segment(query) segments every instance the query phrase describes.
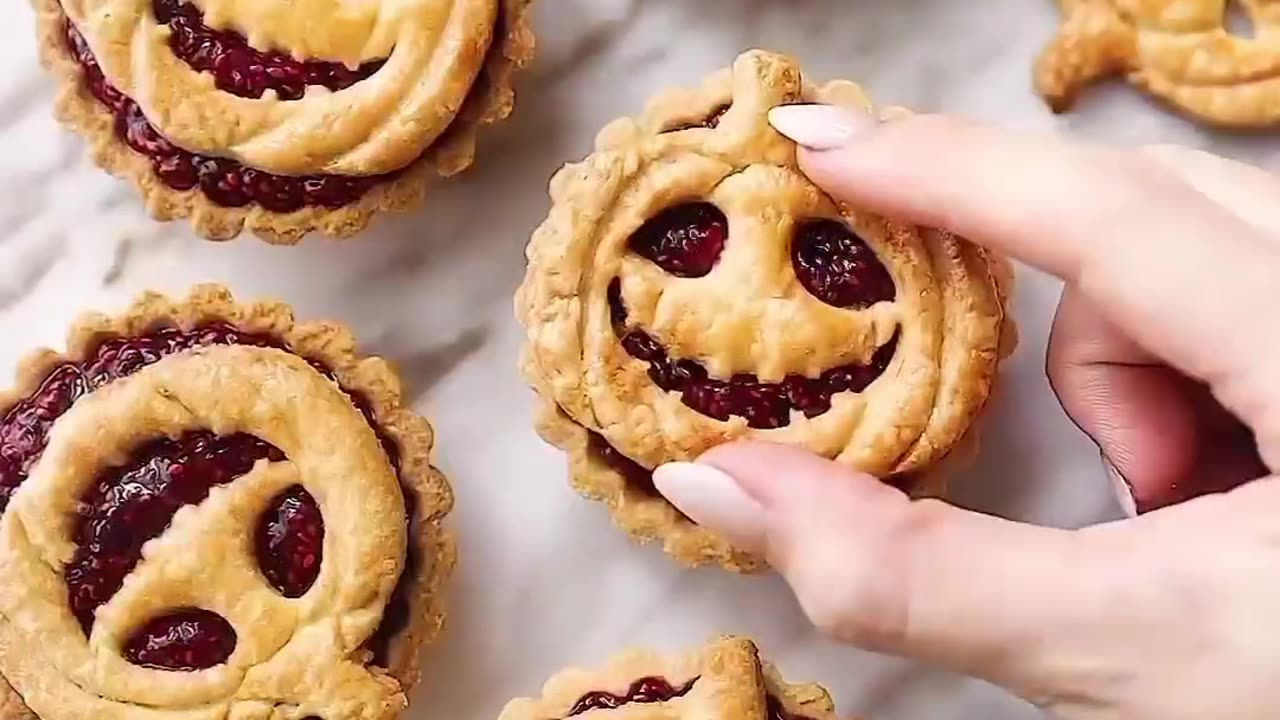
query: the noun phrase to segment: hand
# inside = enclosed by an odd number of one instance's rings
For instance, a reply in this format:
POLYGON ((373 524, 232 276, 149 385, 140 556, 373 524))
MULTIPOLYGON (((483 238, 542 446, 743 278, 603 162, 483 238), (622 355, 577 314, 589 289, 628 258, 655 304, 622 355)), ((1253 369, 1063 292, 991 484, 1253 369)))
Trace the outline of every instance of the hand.
POLYGON ((774 125, 808 148, 800 157, 806 173, 835 197, 918 224, 946 228, 1058 276, 1067 286, 1051 339, 1048 372, 1067 412, 1096 440, 1122 484, 1127 502, 1149 512, 1127 520, 1077 531, 1033 527, 959 509, 937 501, 912 501, 870 477, 793 448, 755 443, 719 447, 692 464, 670 464, 655 472, 656 485, 680 510, 744 548, 760 551, 787 578, 813 622, 835 637, 874 650, 909 656, 1001 684, 1058 717, 1073 720, 1275 720, 1280 708, 1280 477, 1280 307, 1280 183, 1260 170, 1198 152, 1165 147, 1123 152, 1003 133, 937 117, 899 119, 883 124, 833 108, 805 106, 774 110, 774 125))

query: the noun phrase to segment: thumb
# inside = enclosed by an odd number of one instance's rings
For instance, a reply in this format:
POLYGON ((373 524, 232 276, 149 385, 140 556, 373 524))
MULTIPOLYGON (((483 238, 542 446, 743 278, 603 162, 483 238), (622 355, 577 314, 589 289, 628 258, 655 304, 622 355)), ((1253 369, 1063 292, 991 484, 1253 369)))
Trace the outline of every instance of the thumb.
POLYGON ((906 656, 998 683, 1030 698, 1052 694, 1046 659, 1058 633, 1067 631, 1089 604, 1083 596, 1089 584, 1073 572, 1074 533, 1009 522, 931 500, 915 501, 876 479, 792 447, 761 443, 740 443, 715 448, 695 463, 673 463, 658 468, 653 478, 659 490, 687 516, 747 551, 762 553, 788 581, 811 620, 829 635, 871 650, 906 656))

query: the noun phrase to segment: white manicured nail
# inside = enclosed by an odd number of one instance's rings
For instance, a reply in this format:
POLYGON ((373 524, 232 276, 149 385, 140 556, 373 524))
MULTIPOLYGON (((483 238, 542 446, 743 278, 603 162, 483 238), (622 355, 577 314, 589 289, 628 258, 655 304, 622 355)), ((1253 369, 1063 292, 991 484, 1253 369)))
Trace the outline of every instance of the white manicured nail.
POLYGON ((777 131, 800 145, 813 150, 830 150, 844 147, 859 136, 875 128, 879 124, 870 114, 836 106, 810 104, 806 105, 791 105, 775 107, 769 113, 769 121, 777 131))
POLYGON ((764 546, 766 525, 764 508, 744 492, 730 475, 712 466, 695 463, 676 462, 663 465, 655 470, 653 476, 655 486, 671 503, 697 523, 722 536, 737 548, 749 552, 761 552, 764 546))
POLYGON ((1104 457, 1103 462, 1108 476, 1113 486, 1113 491, 1122 510, 1126 516, 1132 518, 1138 515, 1135 497, 1129 484, 1120 472, 1110 460, 1104 457))

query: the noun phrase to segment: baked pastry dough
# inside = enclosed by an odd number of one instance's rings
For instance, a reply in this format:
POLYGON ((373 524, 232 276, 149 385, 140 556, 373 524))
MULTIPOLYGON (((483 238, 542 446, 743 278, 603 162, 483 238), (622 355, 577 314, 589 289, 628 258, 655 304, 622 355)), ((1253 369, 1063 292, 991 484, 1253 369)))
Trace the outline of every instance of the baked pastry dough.
POLYGON ((816 684, 788 684, 773 666, 761 660, 756 644, 742 637, 722 637, 681 655, 669 656, 646 650, 631 650, 617 654, 598 670, 568 669, 548 680, 539 698, 523 698, 510 701, 498 720, 566 720, 570 718, 625 718, 632 720, 833 720, 836 711, 827 690, 816 684))
POLYGON ((528 246, 529 270, 516 298, 516 313, 527 330, 522 369, 541 399, 538 426, 544 437, 570 453, 572 483, 584 495, 607 502, 621 526, 642 540, 661 539, 669 553, 687 564, 714 562, 739 571, 758 568, 761 563, 697 526, 654 492, 649 472, 664 462, 692 459, 715 445, 745 437, 797 445, 923 492, 938 479, 929 472, 961 442, 988 398, 999 360, 1013 347, 1014 331, 1005 309, 1013 280, 1007 262, 949 233, 903 225, 862 209, 840 206, 808 181, 797 168, 795 146, 768 125, 768 109, 787 103, 820 102, 870 108, 860 88, 848 81, 808 86, 791 58, 759 51, 741 55, 731 70, 714 75, 700 89, 667 91, 655 99, 642 117, 617 121, 600 133, 595 154, 562 170, 552 181, 553 209, 528 246))
POLYGON ((1280 3, 1275 0, 1239 0, 1255 25, 1255 38, 1234 35, 1224 26, 1228 0, 1060 0, 1064 24, 1036 64, 1035 85, 1056 112, 1069 109, 1085 86, 1105 76, 1122 74, 1139 87, 1183 113, 1213 125, 1242 128, 1270 127, 1280 121, 1280 3))
POLYGON ((453 543, 440 524, 453 503, 449 483, 431 466, 432 428, 401 404, 399 380, 383 359, 358 356, 348 330, 330 323, 298 324, 280 303, 237 304, 224 289, 205 285, 181 303, 148 293, 121 318, 86 315, 72 329, 67 355, 38 351, 21 366, 17 392, 0 397, 0 652, 0 707, 4 720, 158 719, 371 720, 395 717, 406 704, 405 691, 418 680, 418 649, 435 636, 443 621, 439 586, 454 565, 453 543))
POLYGON ((311 230, 344 237, 362 229, 376 211, 405 207, 419 198, 430 176, 456 174, 472 162, 477 129, 508 116, 512 107, 511 75, 531 57, 533 43, 526 13, 530 0, 409 0, 405 2, 306 0, 32 0, 37 13, 43 59, 64 84, 56 106, 59 117, 89 140, 95 159, 107 170, 132 181, 157 219, 189 217, 199 233, 214 240, 232 237, 245 227, 272 242, 294 242, 311 230))

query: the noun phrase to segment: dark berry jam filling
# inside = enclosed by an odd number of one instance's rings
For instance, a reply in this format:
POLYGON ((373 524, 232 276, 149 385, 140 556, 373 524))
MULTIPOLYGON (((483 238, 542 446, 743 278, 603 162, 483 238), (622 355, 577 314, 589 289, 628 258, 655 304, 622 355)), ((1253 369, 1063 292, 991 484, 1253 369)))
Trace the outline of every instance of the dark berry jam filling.
POLYGON ((261 571, 273 587, 287 598, 300 598, 311 588, 318 576, 323 556, 324 522, 320 509, 314 498, 301 486, 292 486, 276 497, 262 517, 255 535, 255 548, 261 571))
POLYGON ((88 45, 68 20, 65 24, 65 36, 69 52, 83 70, 85 84, 92 95, 113 113, 115 134, 132 149, 148 158, 157 177, 168 187, 182 192, 196 188, 213 202, 224 207, 242 207, 253 202, 272 212, 287 213, 313 206, 337 209, 357 201, 374 186, 395 177, 397 172, 373 176, 349 176, 327 175, 283 176, 247 167, 233 160, 189 152, 168 141, 151 124, 134 101, 120 92, 107 81, 88 45))
POLYGON ((686 695, 696 683, 697 677, 680 686, 674 686, 662 677, 644 677, 635 681, 622 696, 603 691, 593 691, 581 697, 572 707, 565 717, 572 717, 592 710, 611 709, 634 703, 662 703, 686 695))
MULTIPOLYGON (((139 448, 124 466, 104 471, 81 503, 76 526, 77 551, 66 571, 71 609, 87 632, 92 628, 95 610, 111 598, 138 561, 143 543, 163 532, 179 507, 202 502, 212 487, 225 484, 249 471, 258 459, 282 460, 281 451, 250 435, 218 436, 205 432, 190 432, 177 439, 159 439, 139 448)), ((110 382, 128 376, 165 357, 202 346, 229 345, 285 348, 271 336, 249 333, 219 322, 192 329, 158 328, 140 336, 107 338, 87 350, 85 359, 56 366, 32 394, 16 403, 0 419, 0 515, 42 454, 54 422, 80 398, 110 382)), ((292 488, 277 498, 259 524, 258 543, 260 567, 275 588, 288 597, 300 596, 313 583, 322 559, 323 523, 313 497, 292 488)), ((202 629, 219 627, 204 611, 180 611, 140 630, 134 646, 137 653, 184 653, 182 643, 209 648, 199 658, 213 657, 233 639, 204 635, 202 629)), ((386 608, 382 625, 368 643, 377 661, 387 656, 387 645, 408 623, 412 578, 420 563, 415 545, 410 543, 404 572, 386 608)), ((399 452, 394 440, 381 429, 366 397, 349 393, 352 402, 375 430, 392 465, 399 475, 399 452)), ((417 510, 405 488, 409 524, 417 510)), ((149 660, 138 664, 167 668, 162 660, 149 660)), ((332 378, 329 368, 309 360, 317 370, 332 378)))
POLYGON ((726 103, 718 107, 703 119, 697 121, 677 124, 664 130, 664 132, 677 132, 692 129, 712 129, 716 128, 723 117, 731 108, 731 104, 726 103))
POLYGON ((223 324, 213 324, 189 331, 170 328, 158 329, 142 337, 108 338, 92 348, 83 361, 64 363, 53 369, 33 394, 15 404, 0 420, 0 514, 5 509, 12 494, 24 481, 43 450, 53 423, 81 397, 114 380, 128 376, 166 356, 203 346, 220 345, 275 346, 275 342, 267 336, 247 333, 223 324))
POLYGON ((790 423, 792 410, 798 410, 808 417, 817 417, 830 409, 833 396, 844 391, 861 392, 886 370, 896 351, 897 336, 878 349, 866 366, 854 363, 827 370, 816 379, 792 374, 779 383, 764 383, 752 374, 738 374, 727 380, 713 379, 699 362, 687 359, 672 359, 657 339, 640 329, 628 328, 626 324, 627 312, 622 298, 620 280, 614 279, 608 290, 608 299, 615 332, 629 355, 648 364, 650 378, 662 389, 680 393, 685 405, 707 416, 720 420, 727 420, 734 416, 745 418, 751 428, 764 429, 784 427, 790 423))
MULTIPOLYGON (((177 440, 159 439, 137 449, 128 464, 103 471, 79 505, 75 527, 76 553, 65 570, 70 607, 88 636, 98 608, 113 598, 140 560, 143 546, 167 530, 174 515, 181 507, 203 503, 213 487, 224 485, 249 472, 259 459, 284 460, 284 455, 278 449, 254 437, 242 434, 220 437, 204 431, 185 434, 177 440)), ((259 561, 281 562, 260 555, 259 561)))
POLYGON ((728 236, 728 221, 724 213, 712 204, 701 202, 678 205, 668 208, 646 222, 629 239, 627 248, 656 264, 669 274, 685 278, 706 276, 719 260, 728 236))
POLYGON ((295 60, 290 54, 274 51, 264 52, 251 47, 243 35, 229 30, 215 30, 205 25, 202 13, 195 5, 177 0, 153 0, 153 11, 157 21, 170 27, 169 45, 174 54, 195 70, 212 74, 219 89, 241 97, 260 98, 267 89, 274 90, 282 100, 296 100, 302 98, 308 86, 322 86, 334 91, 342 90, 374 74, 384 64, 383 60, 369 61, 353 70, 338 62, 295 60))
POLYGON ((824 219, 802 222, 796 229, 792 244, 792 260, 796 276, 809 293, 825 303, 839 308, 865 308, 880 302, 892 302, 896 295, 895 284, 889 272, 868 245, 841 222, 824 219))
POLYGON ((183 609, 151 620, 130 638, 124 648, 124 657, 134 665, 161 670, 189 672, 211 668, 225 662, 235 650, 237 639, 235 631, 222 617, 208 611, 197 609, 183 609))
POLYGON ((607 440, 597 433, 588 432, 588 450, 597 456, 613 469, 622 475, 627 484, 648 495, 657 497, 659 494, 653 482, 652 471, 644 467, 622 453, 611 445, 607 440))

